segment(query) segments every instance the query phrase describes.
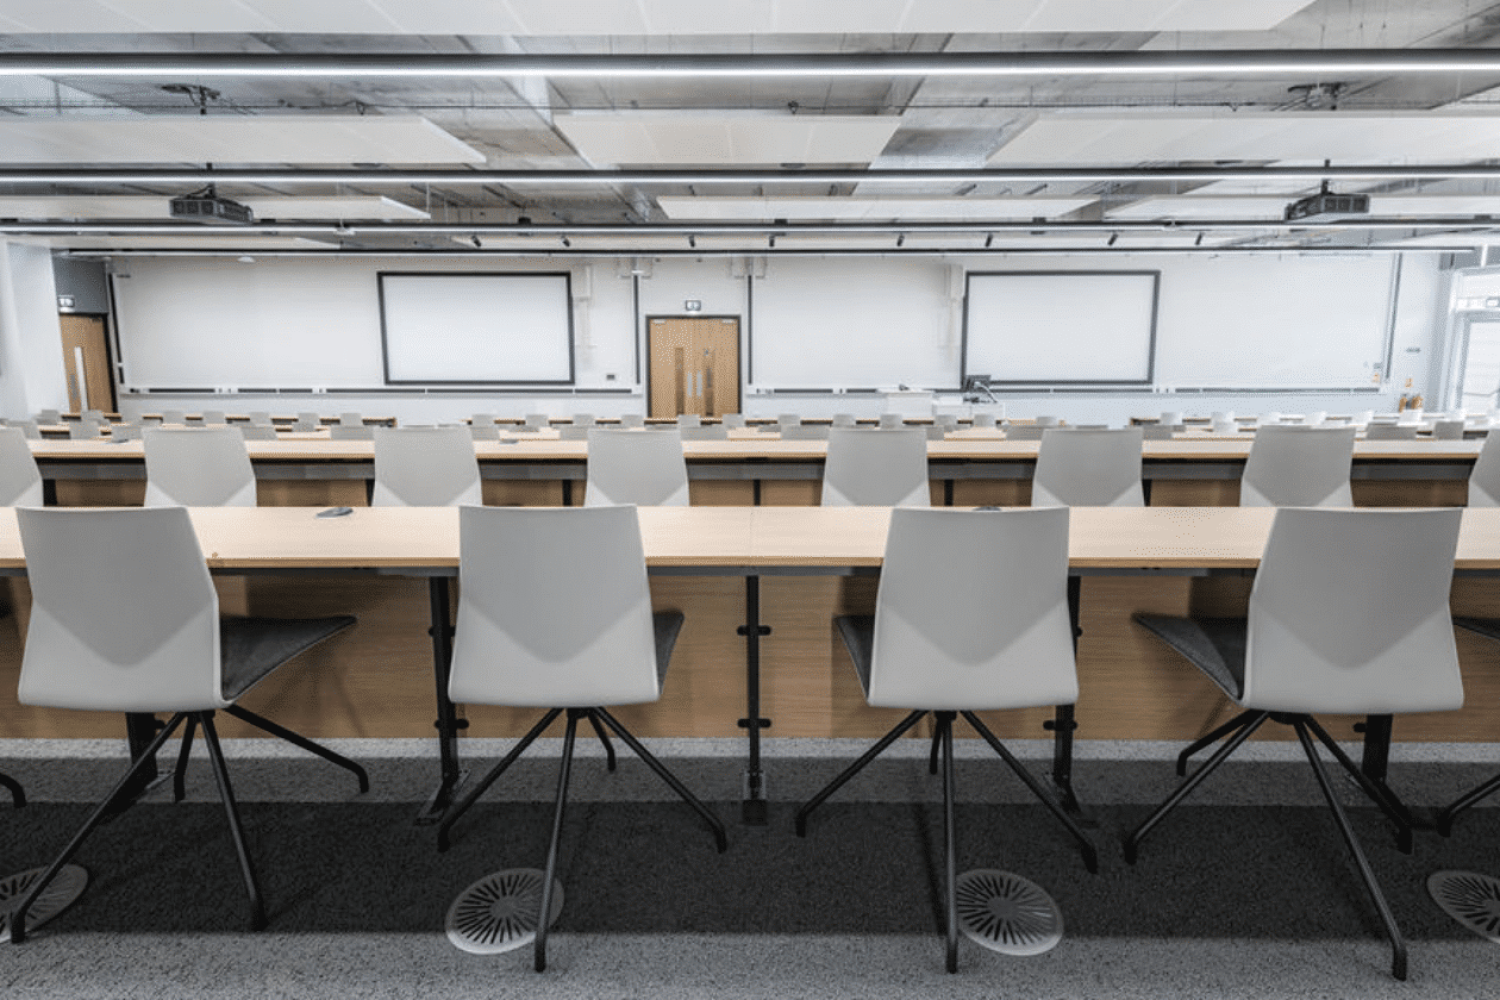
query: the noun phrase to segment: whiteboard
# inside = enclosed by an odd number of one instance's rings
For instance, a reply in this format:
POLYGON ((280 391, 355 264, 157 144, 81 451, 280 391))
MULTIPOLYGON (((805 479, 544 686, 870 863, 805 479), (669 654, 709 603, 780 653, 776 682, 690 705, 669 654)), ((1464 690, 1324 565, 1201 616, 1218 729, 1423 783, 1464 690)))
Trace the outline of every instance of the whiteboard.
POLYGON ((437 273, 379 272, 382 345, 387 385, 538 383, 543 384, 572 384, 574 377, 570 275, 566 273, 437 273))
POLYGON ((1039 272, 970 272, 968 276, 965 306, 964 375, 983 373, 994 383, 1029 384, 1150 384, 1153 373, 1159 275, 1156 271, 1047 271, 1039 272))

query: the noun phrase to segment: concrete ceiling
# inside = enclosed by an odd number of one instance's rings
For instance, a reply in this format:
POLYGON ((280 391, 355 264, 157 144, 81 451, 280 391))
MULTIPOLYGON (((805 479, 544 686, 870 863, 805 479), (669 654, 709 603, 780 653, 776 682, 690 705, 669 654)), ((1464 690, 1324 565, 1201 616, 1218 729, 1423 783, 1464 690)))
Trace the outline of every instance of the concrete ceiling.
MULTIPOLYGON (((276 176, 218 182, 219 194, 247 202, 277 198, 277 223, 329 221, 325 245, 355 250, 403 249, 477 235, 488 247, 529 246, 514 230, 575 234, 569 250, 627 250, 648 237, 654 250, 770 252, 769 231, 785 234, 776 249, 981 248, 1064 242, 1107 247, 1297 245, 1300 234, 1257 212, 1209 220, 1171 206, 1191 194, 1299 196, 1317 190, 1319 177, 1276 178, 1282 166, 1489 165, 1500 163, 1500 146, 1473 140, 1500 125, 1500 70, 1215 72, 944 74, 943 64, 979 54, 1109 54, 1126 60, 1192 52, 1332 53, 1342 50, 1493 52, 1500 37, 1500 4, 1473 0, 870 0, 841 4, 780 0, 730 6, 673 0, 160 0, 0 1, 0 60, 85 54, 91 71, 0 75, 0 197, 49 206, 66 196, 165 198, 204 186, 208 167, 260 166, 276 176), (930 57, 936 70, 919 75, 632 75, 608 71, 609 61, 704 56, 755 64, 813 56, 879 56, 930 57), (379 71, 297 76, 288 61, 303 57, 483 60, 598 57, 606 68, 587 73, 401 76, 379 71), (429 217, 353 231, 326 216, 330 198, 389 198, 429 217), (127 62, 150 56, 250 56, 267 60, 253 75, 146 71, 127 62), (420 142, 372 137, 372 120, 423 121, 420 142), (442 166, 443 176, 381 178, 384 170, 442 166), (888 231, 874 230, 868 202, 889 201, 888 231), (1101 169, 1100 176, 1046 175, 1051 168, 1101 169), (688 226, 722 227, 689 246, 688 226), (922 228, 947 222, 958 228, 923 239, 922 228), (139 172, 155 167, 186 172, 166 180, 139 172), (27 133, 31 161, 5 129, 27 133), (733 180, 713 174, 742 168, 762 173, 733 180), (1046 240, 1019 224, 1045 218, 1046 240), (53 171, 40 182, 19 180, 30 169, 53 171), (83 173, 118 166, 123 177, 83 173), (1029 215, 1014 202, 1039 199, 1029 215), (1162 168, 1195 168, 1191 179, 1162 168)), ((1305 231, 1319 248, 1372 246, 1436 234, 1414 222, 1443 214, 1442 244, 1493 242, 1488 215, 1452 216, 1457 197, 1487 208, 1500 189, 1497 177, 1371 176, 1335 178, 1333 190, 1377 194, 1401 211, 1362 229, 1357 219, 1305 231)), ((42 208, 33 216, 0 216, 0 234, 22 232, 60 244, 146 246, 127 221, 73 235, 42 208)), ((289 239, 286 231, 216 234, 215 244, 289 239)))

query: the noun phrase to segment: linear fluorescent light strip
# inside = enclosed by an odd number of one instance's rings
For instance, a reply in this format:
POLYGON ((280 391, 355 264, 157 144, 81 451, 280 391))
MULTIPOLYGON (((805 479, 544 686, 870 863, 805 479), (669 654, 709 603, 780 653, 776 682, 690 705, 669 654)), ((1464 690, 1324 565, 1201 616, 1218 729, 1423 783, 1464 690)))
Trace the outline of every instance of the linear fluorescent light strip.
POLYGON ((1129 77, 1171 74, 1226 76, 1303 74, 1320 72, 1397 74, 1478 73, 1500 71, 1500 51, 1465 49, 1351 49, 1275 51, 1235 50, 1046 53, 1042 52, 860 55, 749 56, 731 55, 590 56, 421 55, 266 56, 14 53, 0 56, 0 76, 123 77, 127 76, 258 77, 389 77, 706 78, 783 77, 978 77, 1059 76, 1129 77))

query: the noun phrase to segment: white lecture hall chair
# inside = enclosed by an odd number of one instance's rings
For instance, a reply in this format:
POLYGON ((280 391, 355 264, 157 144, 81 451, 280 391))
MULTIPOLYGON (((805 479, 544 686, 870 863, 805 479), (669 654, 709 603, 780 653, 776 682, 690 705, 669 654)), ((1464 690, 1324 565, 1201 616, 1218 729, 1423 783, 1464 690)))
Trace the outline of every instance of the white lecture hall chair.
POLYGON ((1142 480, 1142 452, 1143 432, 1139 426, 1120 429, 1102 429, 1044 428, 1033 478, 1031 506, 1143 506, 1145 502, 1142 480))
POLYGON ((264 906, 212 718, 219 710, 267 731, 354 773, 361 792, 368 790, 368 777, 361 766, 237 705, 243 695, 284 663, 354 624, 350 616, 313 619, 220 618, 218 597, 187 511, 183 507, 93 509, 21 508, 17 514, 33 600, 17 695, 23 705, 117 713, 171 713, 171 717, 12 912, 10 932, 14 944, 25 940, 27 913, 140 772, 184 721, 188 723, 178 760, 179 778, 188 758, 194 728, 202 729, 250 900, 252 928, 266 925, 264 906))
POLYGON ((378 427, 373 429, 375 475, 370 501, 372 506, 448 506, 466 504, 482 505, 482 483, 470 427, 378 427))
POLYGON ((1350 481, 1355 431, 1353 426, 1309 427, 1272 425, 1260 427, 1256 430, 1241 479, 1239 506, 1309 507, 1314 506, 1353 507, 1350 481))
POLYGON ((240 429, 228 426, 199 428, 146 427, 142 434, 147 480, 144 506, 257 506, 257 483, 240 429))
POLYGON ((1127 838, 1126 860, 1134 864, 1144 837, 1267 720, 1293 727, 1390 941, 1393 977, 1406 979, 1406 949, 1401 933, 1319 758, 1315 737, 1396 827, 1401 850, 1411 852, 1411 815, 1384 783, 1371 780, 1313 717, 1318 714, 1379 715, 1457 710, 1464 700, 1449 602, 1461 508, 1402 510, 1282 508, 1276 514, 1251 591, 1248 619, 1190 618, 1137 614, 1134 618, 1205 674, 1242 712, 1235 718, 1189 746, 1179 757, 1178 771, 1183 774, 1188 756, 1228 736, 1218 750, 1127 838))
POLYGON ((927 455, 927 435, 922 427, 903 427, 898 429, 860 428, 830 428, 824 469, 820 505, 825 506, 931 506, 931 499, 927 455))
POLYGON ((588 430, 588 450, 584 505, 589 507, 628 504, 640 506, 685 506, 689 504, 689 485, 680 431, 676 427, 652 433, 594 427, 588 430))
MULTIPOLYGON (((943 787, 946 967, 955 973, 961 908, 958 896, 952 727, 960 714, 1066 827, 1079 844, 1088 871, 1097 872, 1097 852, 1089 839, 1048 790, 1001 743, 974 712, 1075 704, 1078 686, 1067 596, 1069 510, 1060 508, 989 511, 897 509, 892 514, 873 616, 842 616, 835 620, 871 707, 908 709, 908 716, 797 811, 796 834, 806 836, 808 815, 927 714, 935 714, 943 787)), ((1003 930, 1017 931, 1017 925, 1002 919, 1003 930)))
MULTIPOLYGON (((448 693, 455 703, 545 709, 543 717, 443 818, 438 831, 439 850, 447 850, 452 826, 558 715, 566 714, 566 729, 545 871, 531 931, 535 970, 544 972, 558 850, 578 722, 587 720, 608 748, 605 727, 614 732, 708 824, 721 854, 727 846, 724 824, 617 721, 606 706, 656 702, 660 697, 670 657, 684 618, 680 612, 653 613, 636 507, 632 506, 581 508, 465 508, 460 510, 460 598, 448 693)), ((494 926, 493 908, 492 876, 475 884, 471 919, 494 926)), ((451 911, 461 925, 467 901, 462 896, 451 911)))

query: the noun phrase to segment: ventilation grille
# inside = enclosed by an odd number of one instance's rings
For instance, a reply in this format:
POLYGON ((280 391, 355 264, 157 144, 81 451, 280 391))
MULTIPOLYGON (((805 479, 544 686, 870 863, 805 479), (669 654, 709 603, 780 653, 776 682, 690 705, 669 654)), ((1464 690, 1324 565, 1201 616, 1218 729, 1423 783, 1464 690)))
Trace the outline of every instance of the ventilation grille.
POLYGON ((985 948, 1005 954, 1021 956, 1037 955, 1051 950, 1061 940, 1063 929, 1062 915, 1055 902, 1043 889, 1021 876, 998 870, 973 870, 960 875, 957 883, 956 902, 960 928, 965 935, 985 948))
MULTIPOLYGON (((476 954, 496 954, 524 947, 535 939, 544 873, 536 869, 510 869, 490 874, 473 883, 461 893, 449 908, 446 921, 447 938, 459 949, 476 954)), ((548 927, 555 922, 563 904, 563 888, 554 878, 548 927)))
POLYGON ((1488 875, 1462 871, 1439 871, 1430 876, 1427 882, 1428 890, 1435 902, 1457 922, 1493 942, 1500 943, 1500 880, 1488 875))
MULTIPOLYGON (((26 929, 28 933, 62 912, 82 895, 88 881, 87 870, 75 865, 65 865, 29 909, 26 916, 26 929)), ((0 879, 0 941, 10 942, 12 916, 30 890, 44 875, 46 868, 36 868, 0 879)))

